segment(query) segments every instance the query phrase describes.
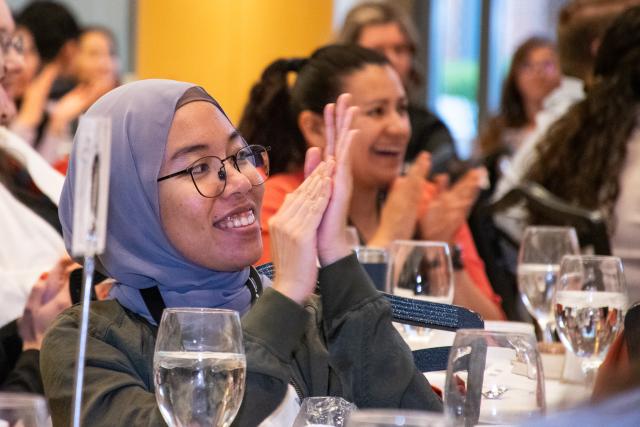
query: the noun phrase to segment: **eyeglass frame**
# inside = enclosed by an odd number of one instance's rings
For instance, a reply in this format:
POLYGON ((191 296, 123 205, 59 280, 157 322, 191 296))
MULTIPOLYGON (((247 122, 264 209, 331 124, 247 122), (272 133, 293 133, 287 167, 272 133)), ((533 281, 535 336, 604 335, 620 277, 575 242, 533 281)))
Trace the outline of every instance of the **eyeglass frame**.
POLYGON ((0 32, 0 48, 3 54, 7 55, 12 48, 20 55, 24 54, 24 41, 22 36, 14 34, 11 34, 5 31, 6 32, 0 32))
MULTIPOLYGON (((232 160, 234 169, 245 176, 241 171, 237 163, 237 159, 236 157, 239 152, 248 148, 259 147, 263 149, 266 154, 272 148, 256 144, 251 145, 247 145, 239 149, 233 154, 222 159, 217 156, 204 156, 196 160, 184 169, 159 178, 158 178, 156 182, 160 182, 181 175, 189 174, 194 185, 197 191, 202 197, 209 198, 216 198, 223 194, 226 188, 227 179, 227 175, 224 163, 229 160, 232 160), (219 160, 221 164, 221 168, 217 171, 218 177, 224 184, 220 193, 214 196, 208 196, 203 194, 199 188, 192 173, 193 168, 202 160, 208 158, 214 158, 219 160), (224 173, 224 178, 221 178, 221 173, 224 173)), ((252 184, 253 187, 264 184, 264 180, 261 184, 252 184)), ((267 168, 267 176, 266 180, 270 174, 267 168)))

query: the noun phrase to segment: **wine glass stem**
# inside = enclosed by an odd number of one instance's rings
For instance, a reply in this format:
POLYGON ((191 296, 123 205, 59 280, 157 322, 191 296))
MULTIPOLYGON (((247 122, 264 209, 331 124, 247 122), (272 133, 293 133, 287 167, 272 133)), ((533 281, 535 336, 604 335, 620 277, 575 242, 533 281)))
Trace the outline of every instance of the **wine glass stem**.
POLYGON ((553 343, 554 341, 554 323, 549 321, 546 321, 542 320, 544 321, 539 321, 538 324, 542 333, 542 341, 546 343, 553 343))
POLYGON ((581 361, 581 366, 582 370, 585 375, 585 383, 589 388, 593 387, 598 369, 602 361, 596 358, 588 358, 581 361))

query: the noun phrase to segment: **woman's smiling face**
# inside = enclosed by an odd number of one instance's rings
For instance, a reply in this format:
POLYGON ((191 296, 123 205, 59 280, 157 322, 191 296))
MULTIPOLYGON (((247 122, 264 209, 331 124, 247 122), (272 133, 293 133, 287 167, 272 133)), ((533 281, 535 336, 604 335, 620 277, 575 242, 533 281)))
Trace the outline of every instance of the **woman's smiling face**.
POLYGON ((352 105, 358 106, 359 110, 352 123, 352 128, 359 129, 352 146, 352 169, 356 186, 361 185, 381 187, 388 186, 400 173, 403 165, 405 152, 408 144, 411 132, 407 109, 407 100, 402 83, 398 75, 390 65, 368 65, 343 79, 342 91, 352 94, 352 105))
MULTIPOLYGON (((184 174, 159 182, 158 186, 161 221, 165 234, 176 249, 187 259, 202 266, 219 271, 237 271, 257 261, 262 254, 262 246, 259 217, 264 189, 263 185, 253 186, 249 179, 226 162, 226 185, 223 193, 214 198, 203 197, 196 188, 190 174, 184 174)), ((177 110, 169 132, 163 162, 158 176, 162 177, 183 170, 204 156, 216 156, 222 160, 247 145, 228 120, 213 104, 201 101, 188 103, 177 110)))

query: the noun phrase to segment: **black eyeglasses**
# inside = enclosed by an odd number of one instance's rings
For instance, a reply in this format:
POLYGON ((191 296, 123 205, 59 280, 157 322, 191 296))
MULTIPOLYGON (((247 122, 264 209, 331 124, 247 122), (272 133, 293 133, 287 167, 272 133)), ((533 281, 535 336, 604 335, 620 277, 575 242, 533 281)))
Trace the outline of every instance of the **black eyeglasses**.
POLYGON ((206 156, 196 161, 183 170, 173 173, 157 179, 158 182, 181 175, 189 174, 197 190, 203 197, 214 198, 222 194, 225 191, 227 175, 224 163, 230 160, 234 168, 248 178, 253 186, 257 186, 263 184, 269 176, 269 159, 267 153, 271 148, 258 145, 250 145, 240 149, 235 153, 223 159, 215 156, 206 156))
POLYGON ((24 46, 22 36, 12 35, 5 32, 1 32, 0 35, 0 48, 5 55, 8 54, 10 49, 12 48, 19 54, 24 54, 24 46))

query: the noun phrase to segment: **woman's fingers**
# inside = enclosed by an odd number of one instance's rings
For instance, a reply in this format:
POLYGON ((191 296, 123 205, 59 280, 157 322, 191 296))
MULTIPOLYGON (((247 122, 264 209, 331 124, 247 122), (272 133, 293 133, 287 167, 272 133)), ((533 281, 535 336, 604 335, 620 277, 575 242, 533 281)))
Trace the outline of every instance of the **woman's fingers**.
POLYGON ((409 168, 406 175, 412 177, 422 180, 426 179, 429 173, 431 165, 431 160, 430 155, 426 152, 422 150, 412 165, 409 168))
POLYGON ((307 150, 305 155, 304 172, 304 177, 307 178, 319 165, 322 160, 322 150, 318 147, 312 147, 307 150))
POLYGON ((335 118, 335 104, 331 103, 325 106, 324 111, 325 137, 326 142, 325 147, 325 160, 334 155, 335 147, 335 137, 336 133, 335 118))
POLYGON ((351 99, 351 95, 347 93, 342 93, 338 98, 336 102, 336 129, 340 135, 345 126, 345 116, 351 99))

